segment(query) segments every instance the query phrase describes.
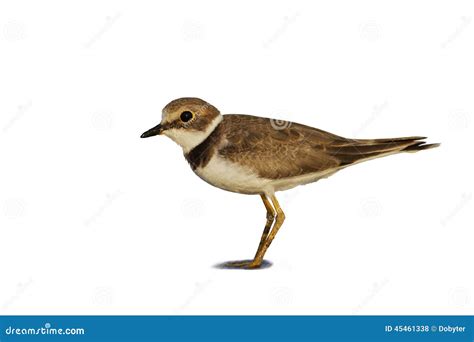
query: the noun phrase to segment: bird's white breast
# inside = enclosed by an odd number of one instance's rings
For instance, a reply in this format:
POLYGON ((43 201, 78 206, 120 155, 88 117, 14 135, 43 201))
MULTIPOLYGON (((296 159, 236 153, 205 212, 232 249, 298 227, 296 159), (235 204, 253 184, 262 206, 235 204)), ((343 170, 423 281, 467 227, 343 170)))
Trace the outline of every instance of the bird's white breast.
POLYGON ((270 187, 271 180, 260 177, 255 173, 241 165, 227 160, 217 154, 215 154, 207 164, 206 166, 197 168, 195 172, 198 176, 210 184, 225 190, 239 193, 250 194, 256 194, 265 193, 270 194, 274 192, 271 186, 270 187))

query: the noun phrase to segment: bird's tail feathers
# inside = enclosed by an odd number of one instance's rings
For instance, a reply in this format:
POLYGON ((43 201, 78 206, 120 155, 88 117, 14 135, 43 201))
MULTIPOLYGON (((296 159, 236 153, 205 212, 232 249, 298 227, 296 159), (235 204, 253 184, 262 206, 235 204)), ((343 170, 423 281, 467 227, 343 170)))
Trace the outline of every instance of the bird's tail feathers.
POLYGON ((385 156, 402 152, 414 152, 434 148, 440 146, 440 143, 427 144, 426 141, 422 141, 427 138, 425 137, 412 136, 414 137, 391 138, 385 139, 359 139, 347 140, 347 142, 335 144, 327 148, 327 152, 340 160, 342 166, 358 162, 385 156))

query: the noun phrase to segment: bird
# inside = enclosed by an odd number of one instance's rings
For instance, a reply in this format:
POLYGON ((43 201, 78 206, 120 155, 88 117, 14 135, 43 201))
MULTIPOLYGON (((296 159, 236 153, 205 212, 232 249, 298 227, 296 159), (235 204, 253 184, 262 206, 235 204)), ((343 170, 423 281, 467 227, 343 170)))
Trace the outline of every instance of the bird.
POLYGON ((236 193, 260 196, 266 210, 266 221, 255 256, 251 259, 223 263, 224 268, 249 269, 263 268, 265 264, 264 257, 285 219, 285 215, 274 193, 317 181, 328 177, 341 170, 364 161, 404 152, 416 152, 438 147, 439 143, 427 144, 426 137, 418 136, 376 139, 349 139, 316 128, 293 122, 243 114, 223 114, 213 105, 199 98, 193 97, 184 97, 173 100, 163 108, 161 122, 141 135, 141 139, 159 135, 167 136, 181 147, 185 158, 196 175, 206 182, 218 188, 236 193))

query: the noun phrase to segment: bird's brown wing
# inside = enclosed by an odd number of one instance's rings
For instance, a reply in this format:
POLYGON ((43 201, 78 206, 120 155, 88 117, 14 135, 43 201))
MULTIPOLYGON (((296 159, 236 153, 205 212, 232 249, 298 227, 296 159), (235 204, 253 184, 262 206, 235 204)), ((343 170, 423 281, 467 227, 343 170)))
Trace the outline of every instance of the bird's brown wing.
POLYGON ((218 153, 231 161, 240 163, 251 169, 261 177, 275 179, 298 176, 310 173, 321 172, 338 169, 357 162, 404 151, 416 151, 438 146, 438 144, 425 144, 424 137, 414 137, 379 139, 349 139, 305 125, 246 115, 224 115, 224 119, 219 128, 224 139, 223 145, 219 148, 218 153))
POLYGON ((223 131, 225 142, 218 152, 228 160, 240 163, 251 169, 262 177, 272 179, 291 177, 337 168, 340 164, 337 158, 325 152, 325 146, 337 141, 344 139, 333 134, 306 126, 294 123, 275 121, 271 119, 244 115, 225 115, 220 127, 223 131))

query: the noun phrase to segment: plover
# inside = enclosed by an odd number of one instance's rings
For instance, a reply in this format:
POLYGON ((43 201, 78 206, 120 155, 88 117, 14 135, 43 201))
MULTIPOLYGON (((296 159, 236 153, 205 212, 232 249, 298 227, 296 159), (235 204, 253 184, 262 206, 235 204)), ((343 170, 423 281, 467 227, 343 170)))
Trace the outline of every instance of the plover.
POLYGON ((437 144, 428 144, 424 141, 425 137, 416 136, 384 139, 349 139, 301 124, 248 115, 230 114, 222 115, 216 107, 198 98, 180 98, 170 102, 163 108, 161 123, 142 134, 142 138, 164 134, 182 147, 185 157, 192 169, 201 179, 214 186, 229 191, 244 194, 260 195, 267 212, 266 222, 256 254, 252 260, 228 262, 225 266, 232 268, 258 268, 262 266, 265 254, 285 219, 285 215, 278 202, 275 193, 301 185, 315 182, 351 165, 364 161, 401 152, 415 152, 440 146, 437 144))

